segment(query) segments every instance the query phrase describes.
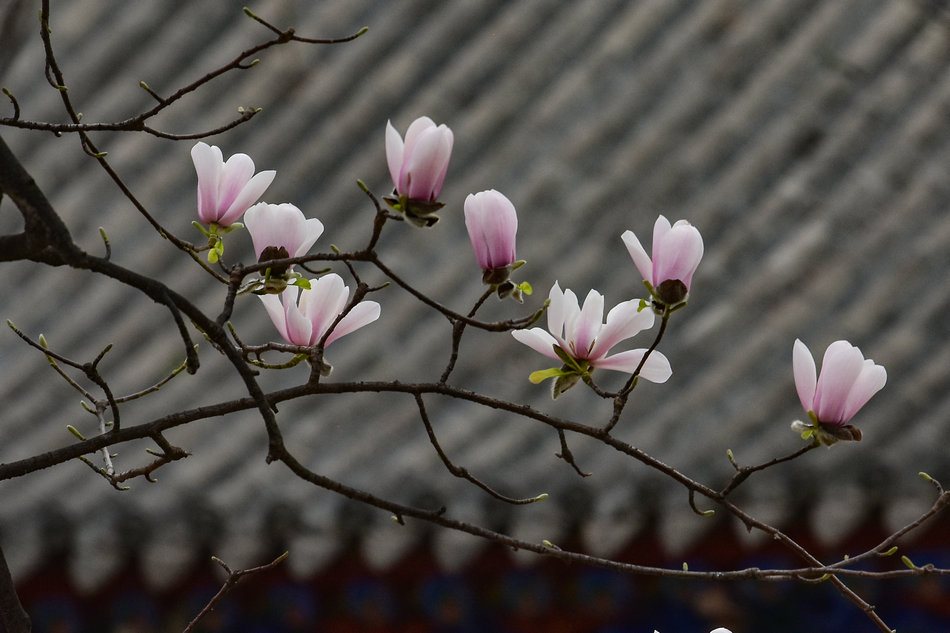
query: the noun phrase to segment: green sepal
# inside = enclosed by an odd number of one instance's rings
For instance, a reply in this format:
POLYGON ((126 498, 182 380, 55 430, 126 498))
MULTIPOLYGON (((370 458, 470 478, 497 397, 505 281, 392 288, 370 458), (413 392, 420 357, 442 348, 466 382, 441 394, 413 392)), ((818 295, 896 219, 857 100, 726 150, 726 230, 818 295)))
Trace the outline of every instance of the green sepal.
POLYGON ((200 222, 196 220, 191 223, 196 228, 206 237, 209 237, 213 234, 200 222))
POLYGON ((311 289, 311 285, 309 280, 303 277, 299 277, 288 285, 294 285, 299 287, 303 289, 309 290, 311 289))
POLYGON ((556 400, 559 396, 574 386, 580 381, 582 374, 574 371, 567 371, 564 375, 557 377, 552 386, 552 398, 556 400))
POLYGON ((589 367, 588 361, 584 360, 579 360, 574 358, 559 346, 555 344, 554 349, 555 354, 565 363, 564 369, 570 373, 576 373, 580 375, 584 375, 588 373, 589 367))
POLYGON ((407 221, 416 226, 422 228, 427 228, 432 226, 440 220, 434 213, 443 207, 445 203, 439 202, 429 202, 417 200, 412 200, 404 195, 395 196, 395 191, 393 196, 384 196, 383 199, 394 211, 404 214, 407 221))
POLYGON ((568 375, 575 372, 570 372, 566 371, 561 368, 551 368, 543 370, 539 370, 532 372, 529 376, 529 380, 534 384, 539 384, 545 380, 552 378, 568 375))

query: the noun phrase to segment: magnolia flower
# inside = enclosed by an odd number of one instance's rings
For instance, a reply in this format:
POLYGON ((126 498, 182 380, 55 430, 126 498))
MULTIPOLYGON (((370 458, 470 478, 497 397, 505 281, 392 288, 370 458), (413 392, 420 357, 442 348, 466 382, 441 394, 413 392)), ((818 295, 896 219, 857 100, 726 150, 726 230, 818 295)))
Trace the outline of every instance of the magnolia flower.
POLYGON ((793 348, 793 371, 797 391, 802 405, 813 423, 809 426, 797 420, 792 427, 806 438, 813 434, 822 444, 829 445, 839 440, 861 440, 861 431, 848 423, 861 407, 877 392, 884 387, 886 380, 886 370, 869 359, 865 359, 858 348, 843 340, 836 341, 828 347, 823 358, 820 376, 817 375, 814 359, 804 343, 796 338, 793 348))
POLYGON ((453 144, 453 132, 444 124, 438 126, 429 118, 424 116, 415 120, 407 130, 404 141, 389 120, 387 124, 385 142, 387 160, 396 193, 409 199, 435 203, 440 193, 447 170, 453 144))
POLYGON ((227 227, 236 222, 247 209, 257 201, 274 179, 277 171, 269 170, 254 174, 254 164, 251 158, 245 154, 234 154, 225 163, 220 148, 199 141, 193 146, 191 153, 198 177, 197 201, 199 219, 206 225, 216 224, 221 227, 227 227))
POLYGON ((498 284, 507 280, 512 266, 515 262, 515 244, 517 228, 517 215, 514 207, 507 197, 493 189, 468 195, 464 202, 464 215, 467 230, 473 246, 477 262, 484 272, 483 281, 489 284, 498 284))
MULTIPOLYGON (((281 299, 273 295, 261 295, 260 298, 272 321, 283 339, 292 345, 311 346, 318 343, 346 306, 350 291, 338 274, 330 273, 318 279, 310 280, 311 288, 302 290, 296 286, 288 286, 281 299)), ((328 347, 333 341, 378 319, 381 305, 373 301, 363 301, 354 306, 336 325, 323 344, 328 347)))
POLYGON ((649 256, 634 233, 628 229, 621 236, 631 257, 656 299, 665 306, 674 306, 686 300, 693 276, 703 255, 704 249, 702 238, 698 230, 685 220, 680 220, 671 226, 667 218, 660 214, 654 225, 652 252, 653 258, 649 256))
MULTIPOLYGON (((560 369, 546 370, 532 374, 532 382, 538 382, 550 377, 556 377, 554 398, 596 368, 632 373, 637 370, 647 350, 635 349, 608 356, 609 350, 618 343, 652 326, 654 322, 654 312, 640 309, 640 300, 625 301, 612 308, 603 323, 604 297, 594 289, 590 291, 581 309, 575 294, 570 290, 562 291, 556 281, 549 294, 550 303, 547 311, 549 332, 539 328, 511 331, 515 339, 548 357, 561 360, 566 364, 560 369)), ((640 369, 640 376, 655 383, 665 382, 671 375, 669 360, 660 353, 654 350, 640 369)))
POLYGON ((408 127, 404 141, 391 123, 387 122, 385 142, 387 160, 394 187, 394 195, 383 198, 395 210, 405 214, 407 220, 420 227, 430 227, 439 220, 434 213, 444 205, 438 199, 446 174, 453 144, 453 132, 444 124, 437 126, 429 117, 419 117, 408 127))
POLYGON ((244 223, 251 235, 258 262, 271 259, 299 257, 306 254, 325 229, 320 220, 313 218, 307 219, 299 208, 289 203, 276 204, 258 203, 246 211, 244 223))

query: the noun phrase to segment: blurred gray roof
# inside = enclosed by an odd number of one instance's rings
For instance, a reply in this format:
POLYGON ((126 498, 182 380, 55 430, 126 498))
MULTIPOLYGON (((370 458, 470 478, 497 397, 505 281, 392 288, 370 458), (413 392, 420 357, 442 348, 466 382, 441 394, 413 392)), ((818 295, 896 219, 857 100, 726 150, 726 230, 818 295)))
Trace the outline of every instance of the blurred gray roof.
MULTIPOLYGON (((404 1, 259 2, 252 10, 305 36, 334 37, 371 29, 354 43, 329 47, 294 45, 267 50, 254 70, 227 76, 172 108, 158 123, 167 131, 190 132, 217 127, 243 106, 262 106, 259 118, 209 141, 279 173, 264 199, 293 202, 328 228, 313 250, 360 248, 368 235, 373 208, 354 183, 359 177, 380 195, 390 190, 382 140, 387 118, 401 130, 423 113, 455 130, 455 148, 442 197, 448 204, 434 230, 389 225, 379 249, 384 260, 426 293, 463 312, 482 291, 460 213, 464 195, 492 187, 505 193, 518 208, 520 272, 537 290, 524 309, 492 300, 480 316, 507 319, 539 305, 555 280, 582 295, 597 287, 610 305, 644 293, 619 234, 631 228, 647 242, 657 213, 688 219, 702 230, 706 249, 687 309, 676 314, 661 347, 675 370, 667 385, 640 384, 616 434, 693 477, 720 486, 731 473, 727 448, 745 465, 793 452, 801 442, 788 428, 801 414, 791 374, 791 342, 801 337, 818 357, 832 340, 846 338, 888 369, 888 384, 856 418, 865 440, 818 451, 752 479, 738 498, 779 525, 805 520, 828 543, 843 538, 882 500, 888 527, 897 527, 929 505, 931 490, 916 474, 948 475, 950 247, 950 22, 939 4, 920 0, 802 1, 404 1)), ((688 509, 685 492, 614 451, 581 438, 568 438, 586 480, 557 458, 557 435, 538 423, 434 397, 427 401, 443 445, 453 460, 512 496, 552 495, 545 503, 510 510, 448 474, 429 444, 411 398, 371 394, 286 403, 278 419, 298 459, 322 474, 406 502, 445 503, 454 516, 506 523, 519 537, 555 540, 578 523, 591 552, 612 555, 641 527, 647 491, 662 505, 660 534, 674 553, 689 545, 711 524, 688 509)), ((421 535, 417 528, 395 526, 383 512, 360 514, 332 494, 296 482, 280 465, 265 465, 266 440, 260 420, 250 413, 183 426, 168 436, 194 455, 157 472, 158 484, 136 481, 131 492, 117 493, 78 462, 0 484, 0 525, 15 570, 27 570, 38 561, 44 512, 60 506, 75 526, 82 581, 95 586, 121 562, 113 541, 128 516, 143 526, 144 570, 157 584, 172 580, 190 563, 201 508, 224 526, 205 530, 215 553, 234 565, 253 562, 281 506, 300 513, 290 565, 299 574, 319 568, 357 526, 370 561, 389 566, 421 535)), ((165 95, 269 35, 234 2, 53 5, 53 39, 73 97, 89 121, 121 119, 151 105, 138 81, 165 95)), ((77 271, 8 264, 1 315, 66 355, 87 360, 113 342, 103 369, 116 392, 136 392, 182 360, 167 312, 117 284, 77 271)), ((5 129, 1 131, 87 250, 101 249, 98 226, 108 231, 115 261, 159 278, 212 311, 224 295, 192 261, 158 238, 71 138, 5 129)), ((436 380, 447 358, 450 327, 393 287, 373 297, 382 304, 382 319, 329 349, 335 380, 436 380)), ((96 426, 42 357, 9 333, 0 336, 0 463, 69 443, 68 423, 92 435, 96 426)), ((526 381, 545 361, 507 336, 470 331, 453 382, 583 421, 606 421, 611 406, 580 385, 554 404, 547 388, 526 381)), ((188 142, 172 143, 139 134, 95 136, 138 197, 169 230, 194 240, 195 180, 188 142)), ((18 98, 24 118, 63 120, 59 98, 43 80, 42 50, 29 6, 17 23, 25 37, 4 36, 0 82, 18 98)), ((126 426, 169 411, 242 395, 232 370, 205 344, 201 370, 124 409, 126 426)), ((239 302, 233 321, 246 342, 263 343, 277 336, 256 298, 239 302)), ((463 564, 482 544, 465 535, 437 534, 435 550, 447 567, 463 564)), ((267 389, 304 381, 303 368, 263 376, 267 389)), ((119 468, 139 465, 144 444, 119 448, 119 468)), ((249 261, 249 239, 234 235, 227 255, 249 261)), ((2 206, 0 231, 18 231, 16 214, 2 206)), ((370 282, 383 281, 376 271, 360 268, 370 282)))

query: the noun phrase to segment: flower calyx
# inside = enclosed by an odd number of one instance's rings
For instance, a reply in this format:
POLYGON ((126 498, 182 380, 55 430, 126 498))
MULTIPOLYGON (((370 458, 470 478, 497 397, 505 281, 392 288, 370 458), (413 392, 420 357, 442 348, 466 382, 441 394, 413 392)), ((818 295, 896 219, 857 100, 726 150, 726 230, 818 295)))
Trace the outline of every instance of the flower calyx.
POLYGON ((395 211, 404 215, 407 221, 418 228, 430 228, 440 220, 435 213, 445 206, 443 202, 436 201, 432 202, 412 199, 405 195, 400 195, 394 190, 393 195, 383 197, 384 201, 395 211))

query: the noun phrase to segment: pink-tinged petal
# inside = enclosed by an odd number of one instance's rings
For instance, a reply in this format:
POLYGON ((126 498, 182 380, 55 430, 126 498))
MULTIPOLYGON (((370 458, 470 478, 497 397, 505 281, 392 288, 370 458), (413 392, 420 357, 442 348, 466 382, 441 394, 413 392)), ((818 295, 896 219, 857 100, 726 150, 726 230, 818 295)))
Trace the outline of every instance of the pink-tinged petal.
POLYGON ((273 180, 276 172, 266 171, 254 176, 254 164, 251 158, 245 154, 235 154, 225 163, 219 148, 199 142, 191 150, 192 157, 198 176, 198 216, 204 224, 215 223, 223 227, 230 226, 260 197, 273 180))
POLYGON ((844 416, 843 420, 846 424, 868 401, 871 397, 885 386, 887 377, 885 368, 876 364, 872 360, 868 359, 863 362, 862 369, 849 393, 844 406, 844 416))
POLYGON ((439 168, 437 173, 437 177, 432 188, 431 200, 436 200, 439 196, 443 187, 451 157, 451 153, 454 145, 454 135, 451 129, 442 123, 437 128, 441 135, 438 160, 439 168))
POLYGON ((640 300, 630 300, 619 303, 609 311, 605 323, 597 337, 589 358, 596 359, 604 357, 614 345, 643 331, 652 327, 655 319, 653 311, 648 308, 639 311, 640 300))
POLYGON ((320 339, 344 308, 347 301, 349 292, 341 277, 333 272, 316 280, 311 280, 311 290, 305 291, 301 303, 301 310, 313 325, 314 337, 314 342, 320 339))
POLYGON ((226 209, 219 223, 225 226, 229 226, 240 219, 241 215, 260 198, 273 181, 277 172, 273 170, 265 170, 251 177, 226 209))
POLYGON ((305 218, 302 211, 294 205, 287 203, 278 204, 258 203, 249 209, 245 215, 245 224, 252 238, 256 255, 259 259, 264 249, 270 246, 285 248, 291 257, 304 256, 323 231, 323 224, 318 220, 305 218))
POLYGON ((484 270, 493 268, 490 264, 491 258, 488 240, 483 224, 485 220, 480 212, 476 212, 474 202, 475 198, 474 194, 469 194, 466 198, 463 204, 464 217, 468 234, 470 238, 478 265, 484 270))
POLYGON ((407 142, 404 160, 400 174, 400 193, 406 195, 411 199, 435 201, 441 191, 452 149, 452 136, 448 128, 441 126, 437 128, 429 128, 420 133, 412 146, 407 142))
POLYGON ((374 301, 364 301, 354 306, 340 321, 328 337, 325 346, 329 346, 333 341, 377 320, 380 316, 381 310, 380 304, 374 301))
POLYGON ((284 308, 279 297, 272 294, 258 295, 279 334, 284 340, 289 342, 289 337, 286 324, 286 316, 284 308))
POLYGON ((812 411, 814 407, 814 400, 817 383, 817 373, 815 364, 812 354, 801 340, 796 339, 793 348, 793 371, 796 388, 801 403, 805 411, 812 411))
POLYGON ((385 140, 385 147, 388 166, 394 187, 398 189, 399 177, 402 165, 404 153, 404 143, 402 138, 397 131, 392 125, 390 121, 387 121, 385 140))
POLYGON ((673 226, 664 236, 661 243, 654 242, 653 248, 654 256, 654 277, 658 283, 668 280, 681 280, 689 288, 692 277, 703 255, 704 247, 699 230, 684 220, 679 220, 673 226))
MULTIPOLYGON (((619 353, 593 362, 592 365, 596 368, 631 373, 635 372, 647 350, 642 348, 619 353)), ((653 351, 644 364, 639 375, 644 379, 657 383, 663 383, 667 381, 672 373, 669 361, 663 354, 657 351, 653 351)))
POLYGON ((651 259, 636 236, 632 231, 628 230, 623 233, 621 237, 634 263, 644 280, 648 281, 653 285, 653 264, 651 259))
POLYGON ((429 130, 437 127, 433 120, 426 116, 421 116, 413 121, 407 129, 405 137, 405 147, 404 156, 412 152, 414 147, 421 135, 429 130))
POLYGON ((288 251, 292 257, 300 257, 307 254, 313 245, 322 234, 324 230, 324 226, 322 222, 315 218, 305 219, 295 238, 299 241, 294 251, 288 251))
POLYGON ((532 328, 527 330, 513 330, 511 333, 514 338, 520 342, 530 347, 536 351, 550 358, 560 359, 554 351, 554 346, 559 344, 557 340, 547 332, 541 328, 532 328))
POLYGON ((313 345, 315 341, 313 324, 303 315, 290 294, 285 289, 284 294, 284 304, 286 316, 287 328, 287 341, 296 345, 306 346, 313 345))
POLYGON ((667 234, 671 231, 672 227, 669 221, 665 216, 660 214, 654 224, 652 253, 655 261, 656 258, 658 245, 661 245, 665 239, 667 234))
POLYGON ((576 295, 572 290, 568 289, 563 292, 561 303, 561 310, 563 318, 563 327, 562 331, 554 331, 549 326, 549 330, 559 341, 561 346, 566 350, 570 349, 573 338, 574 326, 579 318, 581 309, 576 295))
POLYGON ((219 148, 210 146, 202 142, 198 142, 192 147, 191 154, 198 178, 197 201, 199 218, 203 224, 210 224, 217 221, 217 203, 219 183, 221 175, 222 156, 219 148))
POLYGON ((452 131, 444 124, 437 126, 429 117, 420 117, 411 123, 403 140, 390 122, 387 123, 386 138, 387 161, 396 192, 413 200, 435 202, 443 185, 449 162, 454 139, 452 131))
POLYGON ((233 155, 225 162, 221 171, 221 178, 219 183, 218 200, 219 208, 226 209, 230 207, 241 191, 254 175, 254 162, 247 154, 239 153, 233 155))
POLYGON ((484 271, 511 265, 515 260, 515 243, 517 228, 517 215, 513 204, 502 194, 494 190, 488 190, 466 196, 463 207, 466 226, 479 265, 484 271))
POLYGON ((284 229, 281 214, 277 209, 277 205, 262 202, 254 205, 247 210, 244 217, 244 224, 251 236, 256 258, 260 258, 262 251, 269 246, 279 246, 284 236, 284 229))
POLYGON ((859 350, 846 341, 836 341, 829 346, 824 356, 816 390, 814 410, 820 422, 839 425, 845 423, 845 404, 850 391, 862 369, 864 359, 859 350))
POLYGON ((574 347, 573 351, 575 358, 586 359, 602 327, 603 322, 604 298, 598 291, 591 289, 585 299, 583 307, 575 320, 567 326, 572 330, 564 336, 574 347))
MULTIPOLYGON (((564 324, 568 314, 568 300, 560 288, 556 280, 549 293, 549 306, 547 310, 548 326, 548 331, 556 337, 560 338, 563 334, 564 324)), ((574 299, 575 309, 580 310, 576 306, 576 298, 574 299)))

